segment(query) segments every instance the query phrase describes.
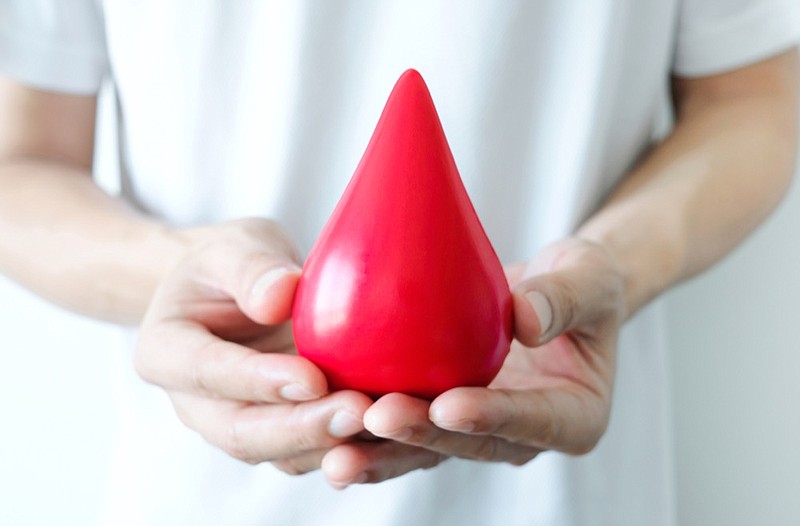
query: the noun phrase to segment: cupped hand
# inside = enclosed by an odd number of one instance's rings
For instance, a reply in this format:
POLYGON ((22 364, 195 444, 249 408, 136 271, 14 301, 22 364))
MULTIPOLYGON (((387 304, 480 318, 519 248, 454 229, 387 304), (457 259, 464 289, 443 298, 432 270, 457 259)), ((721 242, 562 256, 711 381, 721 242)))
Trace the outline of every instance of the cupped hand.
POLYGON ((366 429, 376 436, 390 440, 374 442, 352 442, 336 446, 323 457, 322 468, 329 482, 337 488, 351 484, 379 482, 417 469, 432 467, 451 456, 483 461, 525 464, 543 450, 556 450, 572 454, 582 454, 591 450, 605 431, 609 416, 615 368, 615 350, 619 328, 625 317, 623 276, 611 255, 601 246, 582 240, 571 238, 550 246, 530 263, 509 268, 506 272, 514 295, 515 337, 510 353, 496 378, 487 388, 463 387, 447 391, 431 402, 396 393, 383 396, 363 414, 366 429))
POLYGON ((180 420, 235 458, 251 463, 270 461, 285 471, 298 474, 316 468, 327 450, 363 431, 362 416, 372 401, 360 392, 344 391, 328 394, 325 377, 315 365, 296 354, 290 327, 291 306, 300 271, 295 251, 279 227, 267 220, 247 219, 203 230, 183 261, 162 281, 142 324, 135 357, 137 372, 146 380, 163 388, 169 395, 180 420))

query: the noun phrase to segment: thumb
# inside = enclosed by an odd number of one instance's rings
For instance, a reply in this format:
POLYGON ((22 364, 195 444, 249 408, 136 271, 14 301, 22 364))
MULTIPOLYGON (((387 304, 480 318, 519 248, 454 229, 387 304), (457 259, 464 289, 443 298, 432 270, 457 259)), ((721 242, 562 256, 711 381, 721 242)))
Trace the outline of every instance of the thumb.
POLYGON ((607 320, 611 317, 617 319, 621 310, 621 296, 619 281, 605 269, 576 264, 576 266, 541 274, 522 281, 513 290, 513 297, 516 338, 526 346, 539 346, 569 330, 607 320))
MULTIPOLYGON (((240 311, 255 322, 266 325, 278 324, 290 319, 294 295, 301 272, 295 253, 288 240, 272 232, 256 237, 234 230, 232 234, 216 239, 203 245, 186 259, 187 267, 183 269, 183 281, 189 280, 184 289, 190 296, 183 299, 189 301, 200 299, 233 299, 240 311)), ((228 233, 230 229, 222 231, 228 233)))
MULTIPOLYGON (((546 276, 535 279, 531 279, 521 282, 512 292, 514 311, 514 325, 517 339, 523 344, 530 347, 540 345, 552 338, 551 334, 559 334, 564 323, 565 315, 570 316, 569 311, 564 315, 560 312, 554 314, 554 299, 550 299, 557 294, 553 287, 548 285, 546 276)), ((559 301, 556 307, 561 306, 559 301)))
POLYGON ((300 267, 292 261, 271 260, 262 264, 262 268, 255 268, 251 270, 251 275, 256 277, 249 279, 245 278, 242 292, 237 302, 241 310, 250 318, 259 323, 271 325, 281 323, 288 320, 291 316, 293 299, 301 271, 300 267))

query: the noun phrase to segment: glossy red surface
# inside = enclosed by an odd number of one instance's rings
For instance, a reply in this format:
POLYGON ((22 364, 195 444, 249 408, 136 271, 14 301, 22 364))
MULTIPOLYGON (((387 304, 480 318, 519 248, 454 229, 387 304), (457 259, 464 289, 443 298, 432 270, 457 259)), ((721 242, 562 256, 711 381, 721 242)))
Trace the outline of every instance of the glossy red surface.
POLYGON ((410 69, 400 77, 389 98, 369 144, 345 192, 306 261, 294 302, 293 327, 298 352, 316 363, 327 376, 332 389, 354 389, 376 396, 395 391, 430 399, 455 386, 485 386, 494 378, 507 354, 512 336, 512 304, 509 289, 500 263, 478 219, 461 180, 428 89, 419 73, 410 69))

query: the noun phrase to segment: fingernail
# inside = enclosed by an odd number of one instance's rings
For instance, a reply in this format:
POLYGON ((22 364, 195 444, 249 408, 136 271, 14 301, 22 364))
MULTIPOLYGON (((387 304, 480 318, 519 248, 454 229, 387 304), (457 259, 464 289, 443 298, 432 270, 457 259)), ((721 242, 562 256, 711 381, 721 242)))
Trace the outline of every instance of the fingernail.
POLYGON ((251 293, 253 297, 259 298, 263 297, 270 288, 282 278, 288 274, 300 271, 300 269, 296 267, 288 267, 285 266, 272 269, 263 274, 254 284, 251 293))
POLYGON ((467 433, 475 430, 476 426, 474 422, 466 419, 454 420, 448 420, 441 409, 434 405, 430 411, 430 419, 436 426, 442 429, 459 432, 463 432, 467 433))
POLYGON ((347 410, 339 410, 334 414, 329 423, 328 430, 331 436, 339 438, 343 438, 351 436, 363 430, 363 421, 355 416, 347 410))
POLYGON ((282 398, 292 401, 310 401, 319 397, 313 393, 305 386, 299 383, 291 383, 280 388, 279 393, 282 398))
POLYGON ((434 424, 441 429, 458 432, 467 433, 474 431, 476 427, 474 422, 466 420, 462 420, 458 421, 435 421, 434 424))
POLYGON ((413 430, 410 428, 401 428, 389 433, 384 435, 384 437, 399 441, 405 441, 411 438, 413 434, 413 430))
POLYGON ((551 327, 553 315, 550 303, 546 297, 541 293, 537 291, 530 291, 524 295, 533 308, 539 321, 540 329, 539 339, 543 340, 551 327))

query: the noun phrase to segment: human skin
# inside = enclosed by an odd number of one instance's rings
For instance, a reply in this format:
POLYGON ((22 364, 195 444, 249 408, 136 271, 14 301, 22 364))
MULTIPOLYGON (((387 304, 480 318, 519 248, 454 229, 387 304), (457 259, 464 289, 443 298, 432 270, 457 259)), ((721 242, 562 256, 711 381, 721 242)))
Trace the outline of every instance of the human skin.
POLYGON ((96 98, 41 92, 5 79, 0 85, 0 270, 50 301, 86 315, 123 324, 142 324, 135 365, 144 379, 165 388, 181 421, 235 457, 251 463, 270 462, 290 474, 320 469, 334 487, 381 481, 455 457, 524 464, 547 448, 577 455, 592 450, 607 426, 614 375, 614 353, 620 326, 644 305, 671 286, 707 268, 733 248, 767 216, 785 194, 794 171, 797 136, 798 62, 793 50, 732 72, 699 78, 672 80, 677 121, 673 132, 628 174, 606 203, 569 238, 556 242, 528 262, 506 268, 514 299, 516 342, 497 379, 487 388, 456 388, 430 402, 392 393, 374 402, 357 391, 329 392, 322 372, 295 352, 288 323, 301 262, 279 226, 267 220, 247 219, 219 225, 180 230, 160 223, 96 188, 91 177, 96 98))

